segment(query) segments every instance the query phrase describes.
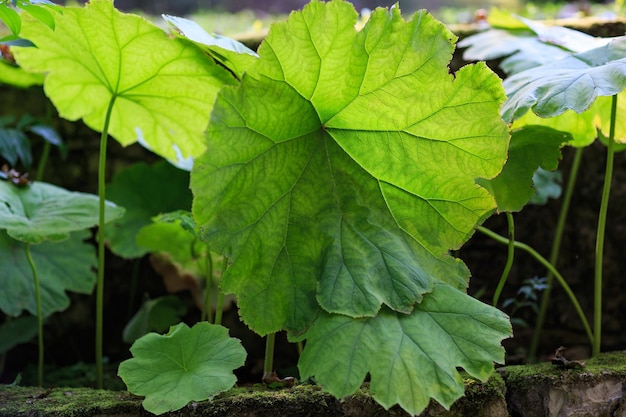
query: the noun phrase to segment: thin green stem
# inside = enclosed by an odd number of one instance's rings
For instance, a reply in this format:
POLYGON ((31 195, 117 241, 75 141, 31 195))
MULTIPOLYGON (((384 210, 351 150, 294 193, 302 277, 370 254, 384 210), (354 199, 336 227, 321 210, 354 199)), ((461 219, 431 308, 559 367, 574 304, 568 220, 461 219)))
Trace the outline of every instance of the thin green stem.
POLYGON ((266 336, 266 345, 264 363, 264 376, 274 371, 273 366, 274 353, 275 343, 275 337, 276 333, 271 333, 266 336))
MULTIPOLYGON (((562 204, 557 222, 557 226, 552 246, 549 260, 550 264, 556 266, 558 262, 559 253, 566 222, 576 182, 583 153, 583 148, 578 147, 575 152, 570 171, 568 182, 565 191, 562 204)), ((536 324, 534 329, 533 336, 529 350, 529 358, 532 362, 536 357, 540 336, 550 302, 551 293, 554 282, 554 275, 548 270, 546 284, 548 285, 542 295, 541 305, 536 324)))
MULTIPOLYGON (((218 284, 218 290, 216 306, 216 310, 215 319, 214 323, 220 325, 222 320, 224 305, 224 294, 221 290, 218 284)), ((228 257, 224 256, 221 270, 220 279, 223 277, 226 270, 228 266, 228 257)))
POLYGON ((515 248, 514 244, 515 240, 515 229, 513 215, 509 212, 505 212, 507 220, 509 241, 508 245, 507 256, 507 260, 499 281, 493 296, 492 303, 494 307, 498 305, 499 298, 510 273, 513 264, 514 258, 514 252, 515 248))
POLYGON ((43 177, 43 173, 45 169, 49 156, 51 145, 48 141, 44 141, 44 143, 42 153, 39 162, 35 179, 37 181, 41 181, 43 177))
MULTIPOLYGON (((523 250, 532 256, 552 273, 561 285, 570 299, 581 320, 591 344, 593 342, 594 338, 588 321, 579 303, 570 287, 560 273, 542 256, 527 244, 516 241, 514 243, 515 248, 523 250)), ((486 235, 501 243, 508 245, 509 241, 506 237, 501 236, 494 232, 482 226, 478 226, 477 230, 486 235)))
POLYGON ((44 361, 44 350, 43 327, 43 318, 41 304, 40 284, 37 270, 34 261, 32 257, 29 243, 25 243, 25 250, 27 259, 32 271, 34 280, 35 288, 36 305, 38 324, 38 385, 43 387, 43 377, 44 373, 43 369, 44 361))
POLYGON ((116 96, 114 94, 109 103, 106 114, 100 142, 99 156, 98 177, 99 210, 98 247, 98 267, 96 297, 96 324, 95 347, 96 375, 96 388, 103 389, 103 320, 104 298, 104 271, 105 249, 105 236, 104 238, 105 226, 106 188, 106 157, 109 123, 116 96))
POLYGON ((614 145, 617 105, 617 95, 613 95, 612 100, 610 130, 607 147, 607 156, 604 181, 598 220, 595 256, 594 283, 594 339, 592 351, 592 356, 596 357, 600 354, 601 348, 602 303, 602 290, 603 278, 602 274, 605 232, 609 198, 613 173, 614 155, 615 154, 614 145))
POLYGON ((205 321, 212 322, 212 311, 210 299, 212 285, 213 283, 213 264, 211 254, 208 250, 206 254, 205 265, 205 294, 203 306, 203 310, 201 316, 201 321, 205 321))

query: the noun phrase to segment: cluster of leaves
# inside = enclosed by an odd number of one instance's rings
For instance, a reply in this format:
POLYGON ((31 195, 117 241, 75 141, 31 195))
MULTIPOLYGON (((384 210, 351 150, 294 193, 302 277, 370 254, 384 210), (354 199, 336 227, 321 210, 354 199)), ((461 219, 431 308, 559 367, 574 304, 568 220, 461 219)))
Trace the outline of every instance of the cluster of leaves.
MULTIPOLYGON (((487 60, 503 58, 500 65, 508 76, 503 84, 507 93, 508 99, 502 113, 505 120, 513 123, 513 128, 531 124, 543 125, 572 134, 573 140, 568 142, 569 146, 584 147, 594 141, 599 131, 607 137, 610 124, 611 95, 619 95, 618 110, 621 114, 626 105, 623 90, 626 85, 625 64, 626 37, 599 38, 559 26, 548 26, 520 17, 498 13, 489 21, 494 28, 460 41, 458 46, 466 48, 464 58, 468 60, 487 60)), ((618 143, 626 140, 626 124, 619 122, 616 126, 615 139, 618 143)))
MULTIPOLYGON (((164 16, 180 36, 172 37, 142 18, 118 12, 109 0, 93 0, 83 8, 64 8, 51 25, 29 16, 21 16, 20 34, 37 47, 14 47, 16 63, 29 72, 46 74, 44 89, 62 117, 82 120, 93 129, 106 132, 124 145, 138 141, 177 166, 191 168, 194 234, 177 228, 184 220, 150 226, 149 219, 158 213, 141 179, 146 173, 128 174, 136 195, 112 187, 110 195, 127 207, 127 217, 109 231, 114 250, 131 258, 159 248, 157 238, 168 239, 148 228, 184 233, 193 252, 215 250, 233 262, 223 278, 222 289, 237 296, 241 319, 260 335, 287 329, 292 340, 307 340, 299 365, 301 378, 312 377, 338 398, 354 392, 369 372, 373 395, 385 408, 397 404, 413 415, 423 411, 432 397, 447 408, 464 392, 457 366, 484 381, 505 357, 500 341, 512 333, 505 314, 466 295, 469 272, 461 261, 450 256, 492 212, 519 210, 533 194, 531 177, 538 166, 554 170, 565 135, 544 127, 531 127, 514 132, 509 148, 509 128, 499 115, 502 104, 507 121, 536 104, 505 96, 501 81, 482 63, 466 66, 453 75, 448 68, 456 37, 424 11, 405 21, 397 8, 375 10, 361 30, 354 29, 358 15, 351 4, 340 0, 324 3, 315 1, 272 28, 257 54, 229 39, 213 36, 186 19, 164 16), (141 249, 134 238, 146 234, 141 240, 155 246, 141 249), (549 141, 537 141, 537 132, 549 141)), ((118 370, 132 392, 146 396, 145 407, 156 414, 182 407, 186 402, 210 397, 234 384, 231 371, 243 362, 241 347, 220 327, 203 323, 190 328, 179 324, 164 335, 151 334, 137 340, 131 349, 134 356, 118 370), (165 366, 175 378, 167 381, 153 378, 165 366)), ((166 211, 184 209, 181 195, 172 193, 166 211)), ((578 61, 595 62, 596 54, 578 61)))

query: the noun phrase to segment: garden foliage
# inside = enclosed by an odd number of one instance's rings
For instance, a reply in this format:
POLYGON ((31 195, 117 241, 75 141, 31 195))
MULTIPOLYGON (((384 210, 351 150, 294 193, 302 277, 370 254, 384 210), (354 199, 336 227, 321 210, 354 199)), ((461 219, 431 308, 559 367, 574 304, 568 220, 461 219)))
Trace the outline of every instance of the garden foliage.
MULTIPOLYGON (((206 34, 188 20, 166 16, 179 35, 172 37, 142 18, 118 12, 110 0, 93 0, 83 8, 63 8, 51 26, 24 14, 19 34, 35 46, 13 48, 17 63, 28 72, 45 74, 44 90, 61 115, 107 133, 124 145, 138 141, 178 166, 190 167, 194 217, 198 238, 231 261, 221 283, 223 291, 236 295, 242 320, 261 336, 285 329, 293 340, 307 340, 299 365, 302 378, 312 377, 337 398, 353 393, 369 373, 374 398, 386 408, 398 404, 412 415, 421 412, 432 398, 448 408, 464 391, 458 367, 485 381, 505 356, 500 341, 512 334, 505 314, 466 295, 470 271, 449 252, 462 246, 496 207, 495 197, 479 184, 501 173, 509 150, 509 128, 499 115, 505 96, 500 79, 482 63, 468 65, 452 75, 448 67, 457 37, 423 10, 406 22, 397 7, 375 10, 361 30, 354 29, 358 16, 352 5, 340 0, 313 2, 272 28, 257 54, 237 43, 206 34)), ((164 336, 151 334, 137 340, 131 349, 134 356, 118 369, 131 392, 146 396, 145 407, 156 414, 183 407, 186 402, 211 397, 235 384, 232 370, 244 361, 239 345, 227 337, 225 328, 203 324, 188 328, 180 324, 164 336), (161 372, 164 366, 171 370, 171 381, 161 372)), ((141 223, 154 211, 127 209, 141 223)), ((541 161, 534 161, 528 177, 541 161)), ((136 250, 129 244, 122 251, 136 250)))

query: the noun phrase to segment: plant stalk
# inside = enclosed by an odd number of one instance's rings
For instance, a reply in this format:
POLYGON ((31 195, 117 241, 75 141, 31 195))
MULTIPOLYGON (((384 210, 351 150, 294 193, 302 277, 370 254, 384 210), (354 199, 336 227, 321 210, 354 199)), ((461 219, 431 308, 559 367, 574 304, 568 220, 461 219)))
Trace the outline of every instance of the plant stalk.
POLYGON ((35 287, 36 307, 38 323, 38 385, 43 387, 43 378, 44 372, 43 368, 44 364, 44 350, 43 327, 43 320, 41 304, 40 284, 37 270, 31 254, 30 243, 26 243, 25 248, 26 256, 32 271, 34 280, 35 287))
POLYGON ((205 272, 205 294, 203 306, 203 310, 201 313, 201 321, 207 321, 210 323, 212 320, 212 311, 210 299, 211 291, 213 280, 213 264, 211 254, 208 250, 206 255, 205 272))
MULTIPOLYGON (((216 307, 215 321, 214 322, 215 324, 220 325, 222 320, 224 305, 224 292, 220 289, 218 284, 218 289, 216 307)), ((220 278, 220 282, 228 266, 228 258, 224 255, 221 271, 220 278)))
POLYGON ((108 135, 108 131, 112 110, 117 96, 113 95, 109 103, 106 114, 100 142, 99 155, 98 179, 99 212, 98 235, 98 267, 96 297, 96 324, 95 347, 96 377, 96 388, 103 389, 103 320, 104 298, 104 278, 105 236, 104 238, 105 226, 106 190, 106 155, 108 135))
POLYGON ((266 336, 266 345, 264 361, 264 375, 268 375, 274 371, 273 366, 274 353, 275 343, 275 337, 276 333, 271 333, 266 336))
MULTIPOLYGON (((545 267, 552 272, 563 288, 568 296, 579 316, 591 343, 593 343, 594 337, 587 319, 579 303, 570 287, 560 273, 542 256, 527 244, 521 242, 515 241, 514 246, 527 252, 545 267)), ((479 226, 475 229, 499 242, 508 245, 509 241, 506 237, 501 236, 494 232, 482 226, 479 226)))
MULTIPOLYGON (((574 157, 562 204, 557 222, 557 226, 552 246, 549 260, 550 264, 556 267, 560 251, 560 248, 571 201, 573 195, 581 161, 583 153, 583 148, 577 148, 574 157)), ((533 336, 529 350, 529 360, 534 361, 536 357, 540 336, 550 302, 551 293, 554 282, 554 275, 548 270, 546 284, 547 286, 542 295, 541 305, 536 324, 534 329, 533 336)))
POLYGON ((509 241, 508 245, 507 254, 507 260, 503 271, 493 296, 492 303, 493 306, 496 307, 498 303, 501 293, 510 273, 513 264, 514 258, 514 252, 515 248, 514 244, 515 240, 515 232, 514 219, 512 213, 506 212, 506 216, 507 220, 509 241))
POLYGON ((606 222, 613 171, 615 148, 614 143, 617 106, 617 95, 613 95, 612 100, 610 130, 607 147, 607 156, 604 181, 598 220, 595 256, 594 283, 594 338, 592 352, 592 356, 596 357, 600 354, 601 348, 602 303, 602 290, 603 278, 602 274, 604 245, 606 222))

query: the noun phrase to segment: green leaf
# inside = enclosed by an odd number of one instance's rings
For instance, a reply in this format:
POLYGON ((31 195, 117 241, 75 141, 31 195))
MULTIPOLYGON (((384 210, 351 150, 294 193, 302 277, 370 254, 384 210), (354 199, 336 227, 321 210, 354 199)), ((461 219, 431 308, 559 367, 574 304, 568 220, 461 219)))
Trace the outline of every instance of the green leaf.
POLYGON ((205 147, 202 137, 218 90, 225 84, 232 83, 234 78, 190 42, 180 39, 170 39, 162 30, 140 17, 117 11, 110 0, 92 0, 83 8, 64 8, 62 15, 55 17, 56 27, 54 31, 35 19, 24 16, 22 36, 34 42, 38 48, 15 48, 15 57, 19 64, 28 71, 47 73, 44 85, 45 91, 62 117, 71 120, 83 119, 88 126, 99 131, 103 129, 108 106, 114 101, 108 133, 125 146, 136 141, 179 166, 189 166, 189 160, 203 152, 205 147))
POLYGON ((13 128, 6 128, 0 127, 0 156, 8 161, 11 166, 16 166, 20 161, 27 169, 32 164, 32 157, 29 140, 22 130, 13 128))
POLYGON ((160 414, 182 408, 190 401, 198 401, 210 399, 219 393, 229 389, 237 382, 232 370, 244 365, 246 354, 238 339, 228 337, 228 329, 201 321, 191 328, 183 323, 173 326, 167 335, 151 333, 137 340, 130 349, 133 357, 121 363, 118 370, 119 375, 132 393, 146 397, 143 402, 144 408, 154 414, 160 414))
MULTIPOLYGON (((97 196, 85 193, 71 192, 59 187, 42 182, 34 182, 24 187, 17 187, 6 181, 0 181, 0 229, 6 229, 10 236, 24 242, 36 244, 46 240, 58 241, 68 238, 70 232, 89 228, 98 224, 99 210, 99 202, 97 196)), ((105 216, 106 222, 119 218, 123 215, 125 209, 115 206, 112 202, 107 202, 105 216)))
POLYGON ((196 43, 211 56, 235 74, 240 79, 245 71, 254 64, 258 55, 243 44, 233 39, 220 35, 207 33, 202 27, 195 22, 184 18, 168 15, 161 16, 171 25, 173 26, 178 34, 196 43))
POLYGON ((0 59, 0 83, 22 88, 26 88, 35 85, 43 85, 44 76, 40 74, 33 74, 25 71, 20 67, 4 62, 4 60, 0 59))
POLYGON ((428 404, 431 397, 448 409, 464 392, 464 383, 456 368, 461 367, 474 377, 485 382, 493 371, 493 362, 504 363, 504 350, 500 345, 501 340, 513 334, 507 317, 504 313, 444 284, 437 284, 409 316, 384 309, 375 317, 356 320, 340 315, 321 314, 305 335, 307 342, 298 365, 302 379, 313 377, 320 386, 338 398, 352 394, 360 387, 367 373, 371 376, 370 389, 376 400, 387 409, 398 403, 410 415, 418 415, 428 404))
POLYGON ((558 168, 558 163, 561 157, 560 146, 572 139, 571 134, 542 126, 527 125, 523 128, 513 131, 509 151, 509 157, 501 173, 496 177, 490 180, 480 179, 476 181, 492 193, 495 198, 498 212, 514 212, 519 211, 528 203, 535 193, 532 178, 538 167, 551 171, 558 168))
POLYGON ((136 238, 137 234, 141 228, 151 223, 151 218, 158 214, 180 209, 190 210, 192 197, 189 187, 189 173, 178 169, 165 161, 161 161, 150 165, 139 163, 135 164, 128 168, 118 171, 107 188, 107 198, 122 206, 127 207, 124 217, 111 223, 105 230, 105 236, 114 254, 126 258, 137 258, 148 252, 148 248, 137 245, 136 238))
POLYGON ((132 343, 139 338, 152 331, 160 333, 168 330, 170 326, 180 322, 181 316, 187 313, 187 308, 179 296, 164 296, 158 298, 145 301, 138 312, 134 315, 124 328, 123 333, 123 341, 127 343, 132 343))
POLYGON ((503 118, 510 122, 522 116, 531 109, 540 117, 555 117, 570 109, 580 114, 589 109, 598 96, 610 96, 620 93, 626 85, 626 36, 616 38, 604 46, 562 58, 551 62, 516 74, 506 79, 503 84, 509 98, 502 109, 503 118))
MULTIPOLYGON (((89 294, 93 289, 96 277, 94 272, 97 262, 93 245, 83 242, 92 235, 87 231, 79 231, 71 234, 70 238, 62 242, 47 242, 31 246, 31 253, 40 278, 42 309, 42 313, 45 318, 54 312, 65 310, 69 305, 70 301, 65 292, 70 291, 80 293, 89 294)), ((36 316, 35 284, 31 269, 26 257, 24 243, 13 239, 4 231, 0 230, 0 294, 0 309, 10 316, 18 316, 25 310, 36 316)))
POLYGON ((47 26, 52 30, 56 29, 55 28, 55 21, 54 17, 47 7, 43 7, 35 4, 24 4, 19 7, 39 21, 47 26))
POLYGON ((354 27, 357 15, 351 4, 337 0, 328 3, 312 2, 283 23, 274 24, 260 49, 257 65, 244 74, 240 88, 225 88, 218 97, 207 136, 211 150, 197 160, 192 172, 193 214, 204 238, 217 250, 234 259, 222 282, 223 290, 236 294, 243 319, 261 335, 281 329, 304 330, 320 308, 357 317, 375 315, 384 303, 397 311, 409 312, 438 279, 464 289, 468 272, 462 263, 447 255, 449 248, 457 248, 471 236, 474 227, 496 208, 492 197, 474 182, 477 177, 493 177, 500 171, 506 157, 508 132, 498 113, 504 98, 500 80, 483 64, 466 66, 453 77, 448 68, 455 36, 424 11, 405 22, 397 8, 376 10, 359 33, 354 27))
POLYGON ((36 316, 28 315, 4 321, 0 327, 0 354, 7 352, 19 344, 28 342, 34 338, 37 334, 38 329, 37 325, 38 321, 36 316))
POLYGON ((200 241, 182 227, 180 223, 163 223, 159 222, 144 226, 138 233, 136 238, 137 244, 151 252, 156 252, 167 255, 167 259, 174 263, 178 269, 184 271, 184 274, 189 274, 200 278, 207 275, 205 259, 209 254, 209 249, 205 242, 200 241))
POLYGON ((21 20, 19 14, 14 10, 5 4, 0 4, 0 21, 5 24, 12 34, 16 36, 20 34, 21 28, 21 20))

